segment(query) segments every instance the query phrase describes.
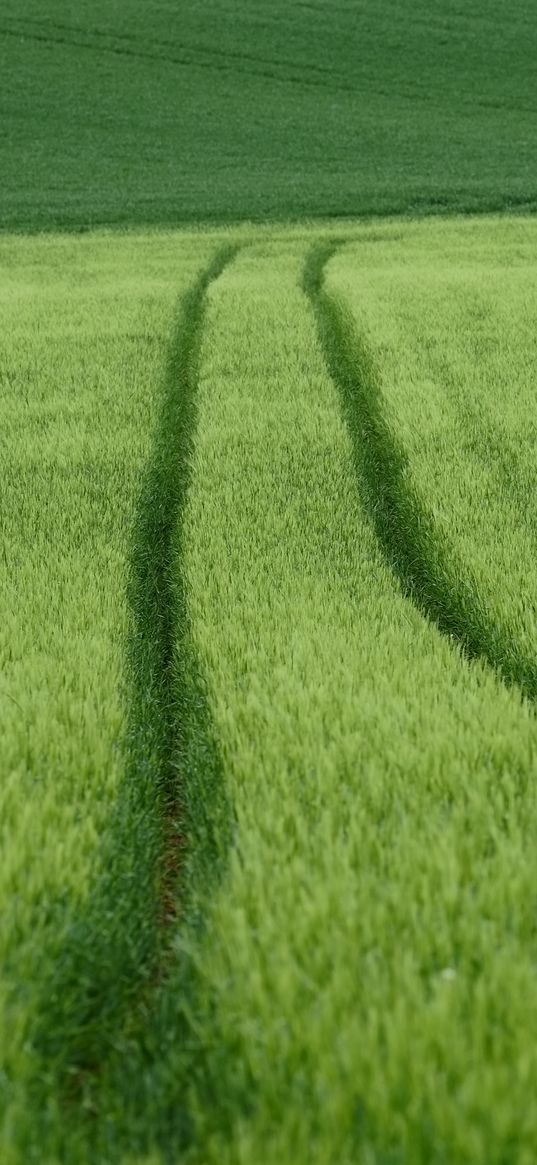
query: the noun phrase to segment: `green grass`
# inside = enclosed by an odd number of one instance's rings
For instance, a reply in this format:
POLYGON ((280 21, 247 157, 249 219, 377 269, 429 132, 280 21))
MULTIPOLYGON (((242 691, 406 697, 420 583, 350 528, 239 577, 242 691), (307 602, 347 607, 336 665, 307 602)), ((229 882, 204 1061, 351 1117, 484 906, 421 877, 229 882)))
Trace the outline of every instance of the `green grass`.
POLYGON ((531 604, 533 526, 523 512, 531 478, 531 395, 534 226, 529 219, 462 222, 335 227, 3 239, 2 245, 3 534, 0 636, 2 699, 3 944, 1 1159, 10 1165, 357 1165, 533 1165, 536 1152, 537 1019, 535 907, 537 721, 472 621, 476 609, 517 656, 531 651, 531 625, 511 620, 531 604), (486 459, 489 509, 474 517, 468 501, 480 497, 486 459), (453 579, 474 606, 453 605, 453 579), (481 330, 464 331, 470 309, 481 330))
POLYGON ((158 795, 168 779, 162 753, 171 746, 159 715, 163 665, 155 597, 144 561, 155 563, 156 532, 136 525, 141 479, 150 456, 167 335, 171 331, 177 291, 190 284, 215 248, 209 240, 184 240, 180 255, 174 254, 172 238, 165 236, 116 239, 102 237, 76 244, 58 238, 35 245, 24 241, 2 243, 1 319, 2 481, 0 520, 2 531, 0 636, 2 739, 2 988, 0 1015, 2 1058, 3 1161, 18 1160, 17 1144, 27 1136, 29 1107, 34 1108, 24 1160, 43 1160, 38 1124, 57 1124, 57 1103, 83 1094, 85 1076, 103 1058, 129 1000, 152 971, 158 951, 158 914, 162 904, 160 860, 163 820, 158 795))
POLYGON ((481 654, 533 701, 537 696, 536 627, 533 597, 537 586, 535 558, 535 518, 530 501, 535 489, 535 312, 537 304, 537 269, 532 253, 536 227, 533 221, 481 229, 477 223, 455 223, 441 229, 408 230, 389 245, 361 243, 358 250, 342 248, 327 268, 327 308, 340 317, 334 324, 340 335, 339 350, 347 353, 347 392, 350 406, 369 414, 370 505, 374 506, 383 490, 383 505, 377 509, 377 527, 408 591, 447 632, 457 636, 470 654, 481 654), (349 308, 354 319, 344 319, 349 308))
POLYGON ((408 6, 391 0, 249 0, 90 0, 73 5, 67 0, 4 0, 0 22, 0 70, 3 80, 0 227, 14 229, 82 228, 98 224, 260 220, 384 213, 536 207, 534 63, 537 51, 537 34, 532 0, 470 0, 421 0, 408 6))
MULTIPOLYGON (((534 719, 488 670, 462 662, 459 652, 402 597, 363 509, 351 440, 319 349, 307 301, 299 289, 308 248, 304 243, 254 247, 237 259, 211 290, 199 399, 199 427, 185 530, 185 558, 194 640, 205 671, 236 827, 226 878, 211 898, 206 939, 197 957, 200 982, 195 1033, 203 1051, 190 1089, 197 1120, 192 1160, 208 1162, 470 1162, 531 1161, 537 1142, 530 1102, 536 1079, 533 892, 536 807, 533 777, 537 737, 534 719)), ((176 1048, 174 1076, 183 1079, 181 1050, 176 1048)))

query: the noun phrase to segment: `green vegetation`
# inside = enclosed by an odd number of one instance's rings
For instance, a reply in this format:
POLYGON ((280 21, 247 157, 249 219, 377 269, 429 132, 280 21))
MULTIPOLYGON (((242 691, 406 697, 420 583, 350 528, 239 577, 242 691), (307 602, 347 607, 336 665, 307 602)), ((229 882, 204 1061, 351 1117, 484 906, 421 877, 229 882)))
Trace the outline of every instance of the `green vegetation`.
POLYGON ((531 217, 358 224, 355 217, 535 208, 537 26, 530 0, 420 0, 405 6, 393 0, 79 0, 4 0, 1 17, 0 368, 2 487, 0 494, 0 835, 0 1161, 7 1165, 534 1165, 537 1155, 537 943, 535 921, 537 795, 535 487, 536 225, 531 217))
POLYGON ((461 223, 407 230, 388 247, 364 241, 357 250, 343 248, 329 265, 327 286, 340 352, 346 352, 349 408, 367 412, 371 458, 369 477, 370 508, 375 509, 378 530, 406 588, 446 631, 457 636, 470 654, 482 654, 510 683, 516 683, 532 699, 537 698, 536 624, 533 597, 537 589, 535 553, 536 519, 529 501, 535 490, 535 314, 537 306, 537 266, 534 258, 535 222, 495 224, 461 223), (355 325, 344 316, 351 308, 355 325))
POLYGON ((30 0, 3 0, 0 22, 0 69, 3 85, 0 149, 0 227, 14 229, 82 228, 97 224, 259 220, 454 209, 473 210, 535 205, 537 27, 532 0, 467 0, 419 0, 407 5, 388 0, 154 0, 30 0))
POLYGON ((481 666, 464 664, 458 653, 399 593, 360 504, 360 484, 336 395, 316 344, 311 312, 298 286, 307 251, 305 242, 251 247, 212 287, 199 396, 199 427, 185 528, 185 563, 195 644, 205 672, 236 827, 226 875, 208 907, 207 935, 196 958, 200 980, 196 1035, 203 1051, 201 1068, 189 1075, 176 1048, 174 1079, 191 1079, 192 1110, 196 1115, 193 1160, 209 1162, 461 1161, 531 1160, 537 1141, 530 1102, 537 1078, 533 907, 536 725, 528 710, 481 666))
POLYGON ((116 239, 3 243, 1 301, 2 486, 0 515, 2 533, 0 630, 2 742, 1 820, 3 857, 0 884, 2 909, 0 1029, 3 1131, 1 1161, 19 1160, 15 1147, 29 1133, 23 1159, 43 1161, 38 1121, 58 1122, 57 1104, 83 1093, 85 1076, 101 1060, 134 991, 138 993, 158 954, 163 816, 158 793, 166 779, 157 702, 161 697, 157 635, 146 627, 153 597, 143 565, 148 552, 135 530, 141 476, 150 453, 157 394, 147 388, 162 378, 162 345, 169 333, 178 288, 189 286, 214 249, 209 240, 184 240, 178 256, 166 235, 116 239), (47 1095, 34 1094, 39 1077, 47 1095))
POLYGON ((3 533, 0 640, 5 748, 2 755, 3 935, 1 1160, 12 1165, 357 1165, 533 1165, 537 1148, 537 1019, 535 910, 537 725, 530 681, 515 672, 531 659, 532 520, 523 507, 531 482, 531 321, 536 289, 533 223, 509 219, 325 229, 306 228, 4 239, 2 246, 3 533))

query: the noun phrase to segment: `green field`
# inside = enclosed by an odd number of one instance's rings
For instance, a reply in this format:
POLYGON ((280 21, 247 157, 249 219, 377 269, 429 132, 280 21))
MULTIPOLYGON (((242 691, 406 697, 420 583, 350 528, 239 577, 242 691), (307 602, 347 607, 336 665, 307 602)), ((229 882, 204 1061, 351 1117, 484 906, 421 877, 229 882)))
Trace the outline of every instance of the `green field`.
POLYGON ((537 349, 537 25, 531 0, 415 0, 78 0, 4 0, 0 17, 0 729, 0 1165, 534 1165, 537 1160, 537 650, 536 385, 537 349))
POLYGON ((8 1165, 169 1165, 480 1165, 533 1164, 537 1150, 536 830, 535 523, 532 514, 537 226, 530 217, 437 222, 85 235, 1 239, 2 492, 1 496, 2 828, 1 1160, 8 1165))
POLYGON ((535 155, 537 145, 535 75, 537 28, 533 0, 413 0, 238 0, 3 0, 0 18, 0 74, 3 78, 0 135, 0 227, 16 229, 82 228, 106 223, 177 224, 193 221, 281 220, 401 212, 491 210, 536 206, 535 155))

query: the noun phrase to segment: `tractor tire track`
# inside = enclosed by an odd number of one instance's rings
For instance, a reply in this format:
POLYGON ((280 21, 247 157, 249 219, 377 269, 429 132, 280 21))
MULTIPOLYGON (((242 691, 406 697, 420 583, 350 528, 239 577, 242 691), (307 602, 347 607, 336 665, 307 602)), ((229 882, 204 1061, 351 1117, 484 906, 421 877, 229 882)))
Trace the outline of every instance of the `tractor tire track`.
POLYGON ((310 250, 303 273, 303 289, 310 301, 316 320, 319 339, 330 374, 339 392, 343 412, 351 439, 355 470, 364 504, 384 557, 397 579, 403 592, 432 623, 459 648, 466 659, 484 661, 508 687, 518 689, 522 697, 532 702, 537 701, 537 659, 517 653, 501 626, 491 620, 485 607, 466 581, 455 573, 448 559, 433 518, 413 489, 409 479, 408 460, 393 434, 383 412, 381 378, 371 353, 358 333, 354 322, 343 301, 325 289, 325 267, 345 240, 319 243, 310 250))
MULTIPOLYGON (((148 48, 160 54, 170 48, 170 40, 141 38, 135 34, 48 20, 44 21, 29 17, 16 16, 9 18, 11 22, 46 36, 50 30, 71 36, 96 38, 100 42, 117 42, 123 43, 134 51, 138 51, 141 45, 145 52, 148 48)), ((288 58, 268 58, 259 54, 194 43, 188 40, 182 40, 180 46, 183 51, 192 55, 188 62, 195 63, 199 54, 209 59, 204 64, 212 64, 215 59, 217 65, 220 60, 224 60, 229 66, 229 62, 235 61, 274 68, 301 70, 305 74, 313 74, 333 81, 335 73, 332 69, 312 63, 304 64, 288 58)), ((23 30, 20 35, 26 35, 23 30)))
MULTIPOLYGON (((202 60, 193 55, 170 54, 169 52, 149 52, 128 44, 105 43, 99 39, 90 39, 101 35, 93 31, 74 36, 69 32, 52 34, 46 31, 42 33, 8 26, 0 26, 0 37, 10 37, 19 41, 41 43, 49 47, 72 48, 92 51, 100 55, 109 54, 126 58, 155 62, 162 64, 209 71, 216 73, 237 75, 237 66, 231 58, 228 64, 221 60, 202 60)), ((260 59, 261 68, 250 68, 240 67, 240 76, 248 76, 253 78, 272 81, 281 84, 327 91, 327 86, 323 81, 315 80, 311 77, 275 71, 281 67, 280 61, 268 62, 272 67, 266 67, 267 62, 260 59)), ((329 91, 355 95, 355 87, 332 81, 329 91)), ((258 58, 242 56, 238 59, 253 62, 258 58)), ((112 41, 118 38, 111 34, 112 41)))
POLYGON ((204 875, 217 876, 219 855, 226 850, 226 822, 221 785, 221 765, 203 683, 191 638, 185 579, 181 572, 184 512, 191 478, 191 454, 196 434, 198 369, 208 287, 233 259, 238 247, 222 246, 181 302, 169 351, 152 454, 142 486, 132 544, 128 588, 132 627, 127 648, 127 692, 126 771, 112 821, 96 863, 99 871, 88 899, 76 909, 58 950, 54 975, 45 985, 33 1053, 37 1068, 34 1100, 36 1111, 45 1110, 47 1096, 59 1097, 67 1117, 80 1121, 99 1112, 99 1088, 109 1061, 128 1034, 144 1044, 148 1015, 172 963, 174 920, 188 912, 190 888, 204 875), (212 811, 208 821, 199 806, 201 786, 212 811))

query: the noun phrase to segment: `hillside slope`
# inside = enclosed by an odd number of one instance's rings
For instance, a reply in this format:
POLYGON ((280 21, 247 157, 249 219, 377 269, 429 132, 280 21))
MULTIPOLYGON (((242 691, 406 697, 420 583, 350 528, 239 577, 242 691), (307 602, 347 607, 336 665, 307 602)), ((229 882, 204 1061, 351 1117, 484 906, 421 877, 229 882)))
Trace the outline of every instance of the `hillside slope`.
POLYGON ((418 0, 410 6, 399 0, 204 0, 29 0, 4 0, 0 22, 0 74, 3 78, 0 129, 0 227, 9 228, 81 227, 109 223, 292 218, 442 209, 491 209, 537 203, 537 97, 534 83, 537 31, 531 0, 468 0, 418 0))

